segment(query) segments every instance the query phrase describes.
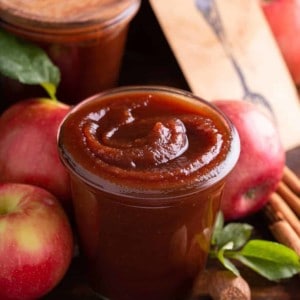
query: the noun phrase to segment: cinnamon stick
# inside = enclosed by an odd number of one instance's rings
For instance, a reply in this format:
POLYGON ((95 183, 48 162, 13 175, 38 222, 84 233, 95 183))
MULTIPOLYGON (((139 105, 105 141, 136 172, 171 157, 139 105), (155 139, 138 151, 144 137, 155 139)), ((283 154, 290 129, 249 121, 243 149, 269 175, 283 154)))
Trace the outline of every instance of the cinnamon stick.
POLYGON ((300 240, 298 235, 297 234, 290 225, 289 223, 284 220, 282 220, 277 222, 270 225, 269 227, 276 240, 281 243, 292 249, 299 255, 300 255, 300 240))
POLYGON ((277 188, 277 192, 297 215, 299 218, 300 214, 300 199, 289 187, 284 181, 280 182, 277 188))
POLYGON ((286 185, 290 187, 292 191, 300 196, 300 180, 297 176, 289 167, 285 166, 284 168, 282 181, 286 183, 286 185))
POLYGON ((269 221, 269 228, 277 241, 291 248, 300 256, 300 219, 299 221, 300 213, 300 180, 295 173, 286 166, 285 166, 282 179, 278 186, 276 191, 272 194, 268 203, 265 207, 265 213, 269 221))
POLYGON ((298 218, 293 211, 278 193, 273 193, 270 198, 269 203, 271 204, 275 211, 281 212, 282 218, 288 222, 293 229, 294 229, 298 236, 300 236, 300 222, 298 218))
POLYGON ((275 211, 271 204, 267 204, 265 210, 266 214, 270 221, 269 229, 270 229, 275 239, 279 242, 291 248, 299 255, 300 255, 300 241, 299 237, 295 231, 291 226, 283 217, 281 213, 282 212, 275 211))

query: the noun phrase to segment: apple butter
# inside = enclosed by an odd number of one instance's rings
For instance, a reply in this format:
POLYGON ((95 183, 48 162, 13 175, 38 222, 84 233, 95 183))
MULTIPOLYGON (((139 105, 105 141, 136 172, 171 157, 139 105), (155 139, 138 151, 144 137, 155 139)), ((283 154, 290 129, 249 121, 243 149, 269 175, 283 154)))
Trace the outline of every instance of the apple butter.
POLYGON ((204 268, 209 248, 212 229, 220 203, 223 188, 226 177, 235 165, 239 155, 239 140, 236 130, 224 115, 209 103, 187 92, 167 87, 149 86, 135 86, 113 89, 94 96, 82 102, 72 109, 61 125, 58 138, 58 146, 62 160, 70 172, 71 178, 75 218, 77 222, 81 249, 86 265, 92 287, 103 296, 113 300, 166 300, 182 299, 191 292, 193 281, 197 274, 204 268))
MULTIPOLYGON (((0 0, 0 27, 25 40, 36 44, 44 49, 50 58, 59 68, 61 72, 61 81, 58 87, 57 98, 64 102, 74 104, 94 94, 117 85, 118 78, 126 41, 129 23, 137 12, 140 5, 141 0, 124 0, 120 1, 108 0, 50 0, 33 0, 29 1, 19 0, 0 0)), ((41 87, 24 85, 14 80, 0 76, 0 97, 7 106, 11 103, 29 97, 45 96, 45 93, 41 87)))

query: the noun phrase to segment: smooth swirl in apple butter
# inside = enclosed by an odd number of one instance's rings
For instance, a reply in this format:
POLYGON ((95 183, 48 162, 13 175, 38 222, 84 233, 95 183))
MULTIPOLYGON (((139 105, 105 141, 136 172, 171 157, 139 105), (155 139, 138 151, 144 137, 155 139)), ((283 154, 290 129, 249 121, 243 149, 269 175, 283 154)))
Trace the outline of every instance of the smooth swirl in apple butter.
POLYGON ((101 170, 101 173, 116 178, 126 178, 126 180, 136 180, 148 182, 159 182, 182 181, 197 176, 203 180, 205 176, 213 176, 212 170, 217 167, 223 159, 224 151, 228 152, 229 140, 227 136, 224 140, 224 128, 218 128, 214 118, 209 117, 207 111, 200 114, 191 110, 190 104, 186 106, 182 105, 178 108, 175 100, 165 102, 154 96, 139 95, 141 96, 128 99, 115 99, 107 105, 104 101, 98 103, 98 108, 94 107, 82 115, 78 126, 82 143, 78 148, 84 148, 88 160, 92 161, 95 166, 95 170, 101 170))
POLYGON ((172 97, 163 94, 133 93, 129 97, 124 94, 117 97, 92 101, 81 109, 70 115, 62 127, 62 134, 64 141, 64 153, 70 154, 68 160, 74 160, 83 165, 83 169, 95 177, 103 178, 113 184, 137 187, 150 190, 154 187, 167 190, 205 182, 220 173, 226 166, 227 156, 230 151, 232 139, 230 131, 211 108, 197 102, 182 101, 179 97, 172 97))

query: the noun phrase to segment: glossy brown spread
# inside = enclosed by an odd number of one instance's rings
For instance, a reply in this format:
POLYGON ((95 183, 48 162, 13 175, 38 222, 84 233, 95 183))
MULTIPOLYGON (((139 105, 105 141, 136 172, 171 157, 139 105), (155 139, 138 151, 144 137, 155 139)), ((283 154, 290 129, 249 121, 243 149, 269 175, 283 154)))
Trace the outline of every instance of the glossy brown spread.
POLYGON ((183 101, 177 97, 164 94, 137 92, 129 96, 125 93, 116 98, 112 96, 91 102, 87 105, 83 105, 79 111, 75 111, 68 119, 62 128, 63 150, 71 166, 75 161, 83 167, 77 168, 82 177, 87 177, 94 185, 106 187, 109 182, 116 193, 142 190, 151 194, 156 193, 173 193, 175 188, 180 195, 180 188, 188 189, 194 186, 205 185, 226 167, 225 157, 231 150, 231 138, 229 128, 217 117, 215 112, 208 106, 204 106, 199 102, 183 101))
POLYGON ((99 293, 109 299, 120 300, 182 300, 189 293, 196 275, 204 268, 210 243, 211 232, 220 203, 225 178, 237 160, 239 148, 237 136, 233 128, 209 105, 197 100, 192 100, 182 92, 154 87, 141 88, 124 88, 115 92, 104 93, 78 105, 67 118, 60 129, 59 140, 59 148, 62 159, 71 172, 74 211, 80 239, 81 250, 92 286, 99 293))

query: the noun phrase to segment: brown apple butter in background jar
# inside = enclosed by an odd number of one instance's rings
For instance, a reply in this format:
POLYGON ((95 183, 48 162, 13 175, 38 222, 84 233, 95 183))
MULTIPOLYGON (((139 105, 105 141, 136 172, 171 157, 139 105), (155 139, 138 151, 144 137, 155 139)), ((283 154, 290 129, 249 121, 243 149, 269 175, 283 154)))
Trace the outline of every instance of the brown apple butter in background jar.
MULTIPOLYGON (((129 23, 136 13, 140 5, 140 0, 50 0, 33 0, 29 1, 19 0, 0 0, 0 27, 17 36, 41 46, 48 54, 54 63, 61 69, 61 82, 58 88, 57 95, 59 100, 68 103, 75 103, 93 94, 112 87, 117 84, 129 23)), ((0 98, 2 103, 9 103, 33 96, 45 96, 44 91, 38 86, 26 86, 8 78, 0 77, 0 98)))

